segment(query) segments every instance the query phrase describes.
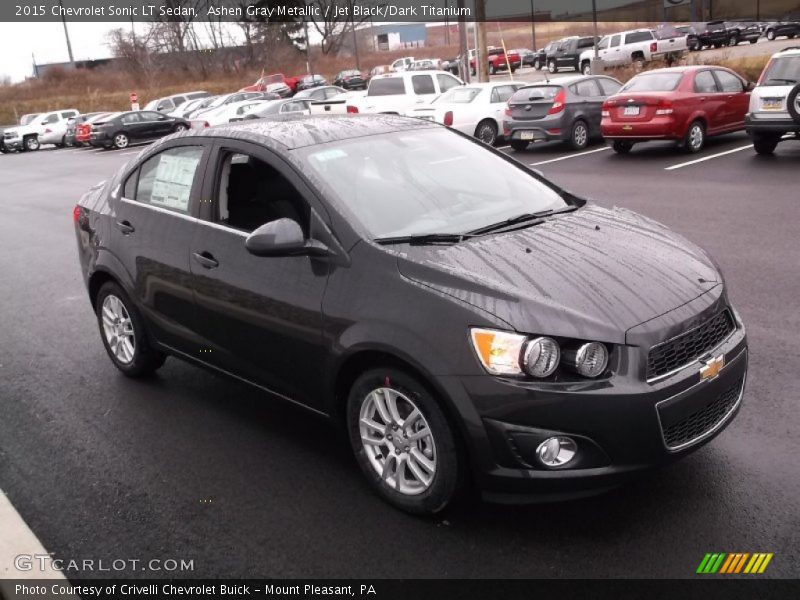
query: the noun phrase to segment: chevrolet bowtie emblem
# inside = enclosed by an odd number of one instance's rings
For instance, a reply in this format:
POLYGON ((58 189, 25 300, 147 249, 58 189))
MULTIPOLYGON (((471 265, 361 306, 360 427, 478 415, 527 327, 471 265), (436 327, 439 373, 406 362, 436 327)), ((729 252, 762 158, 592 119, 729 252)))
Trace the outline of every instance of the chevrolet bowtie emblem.
POLYGON ((723 354, 705 361, 705 365, 700 370, 700 379, 704 381, 711 380, 717 377, 725 365, 725 358, 723 354))

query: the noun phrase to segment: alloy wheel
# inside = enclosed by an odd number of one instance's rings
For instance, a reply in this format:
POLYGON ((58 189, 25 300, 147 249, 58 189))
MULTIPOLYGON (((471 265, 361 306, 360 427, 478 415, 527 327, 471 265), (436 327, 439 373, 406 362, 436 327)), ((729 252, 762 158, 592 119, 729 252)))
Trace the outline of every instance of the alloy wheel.
POLYGON ((185 125, 181 124, 177 124, 174 129, 175 132, 182 132, 187 130, 188 129, 185 125))
POLYGON ((495 142, 497 137, 497 133, 495 127, 491 123, 485 122, 480 125, 477 132, 476 137, 486 144, 492 146, 495 142))
POLYGON ((114 143, 115 147, 119 149, 123 149, 127 147, 129 143, 128 137, 124 134, 117 134, 114 138, 114 143))
POLYGON ((577 149, 583 148, 587 145, 588 141, 588 131, 586 126, 583 122, 579 122, 574 126, 573 133, 573 146, 577 149))
POLYGON ((392 388, 382 387, 372 390, 362 401, 359 417, 359 431, 362 445, 370 465, 387 486, 406 496, 416 496, 426 491, 432 484, 436 474, 437 460, 436 446, 432 432, 425 417, 413 401, 406 395, 392 388))
POLYGON ((704 133, 702 125, 695 123, 690 128, 687 137, 688 146, 691 151, 696 152, 700 150, 704 142, 704 133))
POLYGON ((39 149, 40 145, 37 136, 31 136, 26 138, 24 142, 26 149, 30 151, 35 151, 39 149))
POLYGON ((129 364, 133 361, 136 347, 136 342, 134 330, 130 315, 123 302, 116 295, 110 294, 104 300, 102 306, 102 323, 104 335, 110 349, 115 358, 123 365, 129 364))

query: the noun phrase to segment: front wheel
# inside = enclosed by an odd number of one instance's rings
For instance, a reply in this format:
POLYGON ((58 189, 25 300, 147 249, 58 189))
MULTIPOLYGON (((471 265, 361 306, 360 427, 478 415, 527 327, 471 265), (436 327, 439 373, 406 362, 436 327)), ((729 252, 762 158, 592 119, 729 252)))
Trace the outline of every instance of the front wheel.
POLYGON ((494 64, 490 62, 489 67, 489 74, 492 75, 496 74, 496 68, 494 64))
POLYGON ((759 41, 756 39, 751 39, 749 40, 751 44, 755 44, 759 41))
POLYGON ((461 467, 453 431, 438 403, 422 382, 404 371, 388 367, 368 370, 355 381, 348 395, 346 420, 351 445, 362 472, 379 495, 397 508, 415 514, 432 514, 443 510, 454 498, 459 487, 461 467))
POLYGON ((557 73, 558 69, 556 61, 551 59, 548 64, 548 71, 553 74, 557 73))
POLYGON ((125 375, 131 377, 138 377, 150 374, 162 366, 166 358, 164 354, 152 348, 145 331, 143 320, 125 292, 116 282, 108 281, 101 287, 96 300, 95 310, 103 343, 109 356, 116 367, 125 375))
POLYGON ((730 38, 729 42, 729 46, 737 46, 739 43, 739 39, 738 35, 734 35, 730 38))
POLYGON ((537 70, 541 70, 542 66, 538 58, 536 58, 533 63, 533 68, 537 70))
POLYGON ((488 120, 481 121, 476 128, 475 137, 488 145, 492 146, 496 142, 498 133, 497 125, 493 121, 486 119, 488 120))
POLYGON ((694 121, 689 127, 685 135, 682 146, 688 153, 697 153, 703 148, 705 141, 705 130, 701 121, 694 121))
POLYGON ((515 140, 511 139, 509 143, 512 149, 518 152, 524 151, 529 147, 529 142, 522 140, 515 140))
POLYGON ((774 31, 772 30, 768 30, 766 34, 767 39, 770 41, 774 41, 776 37, 776 35, 774 31))
POLYGON ((23 149, 26 151, 38 151, 40 148, 40 144, 37 136, 31 135, 24 138, 23 143, 23 149))
POLYGON ((173 130, 176 133, 183 132, 188 130, 188 128, 185 124, 179 123, 180 124, 176 124, 173 130))
POLYGON ((619 140, 613 141, 612 147, 615 152, 619 154, 628 154, 632 149, 633 143, 625 141, 619 140))
POLYGON ((589 61, 585 61, 581 70, 584 75, 591 75, 592 73, 591 63, 589 61))

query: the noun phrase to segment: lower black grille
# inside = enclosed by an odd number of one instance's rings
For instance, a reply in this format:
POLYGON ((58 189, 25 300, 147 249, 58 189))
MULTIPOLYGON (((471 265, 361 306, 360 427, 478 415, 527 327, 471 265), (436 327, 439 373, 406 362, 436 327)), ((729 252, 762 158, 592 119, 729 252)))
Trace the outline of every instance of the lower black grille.
POLYGON ((694 412, 671 425, 662 429, 665 442, 668 448, 674 449, 696 440, 715 428, 725 417, 735 405, 742 391, 743 379, 739 379, 736 383, 728 388, 703 408, 694 412))
POLYGON ((647 380, 657 378, 694 361, 723 341, 735 328, 734 320, 729 310, 725 309, 696 327, 672 339, 652 347, 649 352, 647 366, 647 380))

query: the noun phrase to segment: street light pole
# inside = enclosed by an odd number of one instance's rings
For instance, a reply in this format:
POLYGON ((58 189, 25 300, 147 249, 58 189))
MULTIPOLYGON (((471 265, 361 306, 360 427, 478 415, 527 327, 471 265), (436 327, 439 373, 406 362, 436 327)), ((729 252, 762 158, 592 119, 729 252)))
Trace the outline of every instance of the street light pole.
POLYGON ((532 51, 535 52, 537 51, 536 37, 535 26, 535 11, 534 0, 530 0, 531 20, 531 25, 532 47, 532 51))

